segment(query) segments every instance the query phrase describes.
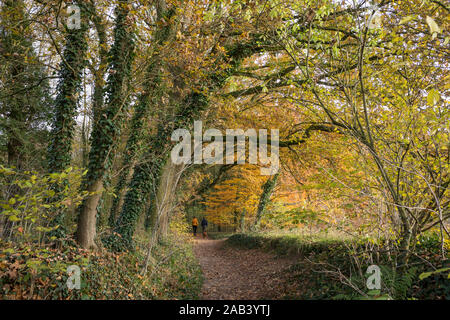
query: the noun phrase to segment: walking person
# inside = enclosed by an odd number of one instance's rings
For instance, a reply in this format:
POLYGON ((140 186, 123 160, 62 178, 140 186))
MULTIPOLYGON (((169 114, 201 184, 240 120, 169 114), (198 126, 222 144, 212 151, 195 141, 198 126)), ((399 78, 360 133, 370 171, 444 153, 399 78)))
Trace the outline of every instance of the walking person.
POLYGON ((203 238, 206 238, 207 234, 206 235, 206 231, 208 224, 208 223, 205 217, 204 216, 201 222, 201 223, 203 238))
POLYGON ((199 223, 196 217, 194 216, 192 221, 193 233, 194 237, 196 237, 197 229, 199 223))

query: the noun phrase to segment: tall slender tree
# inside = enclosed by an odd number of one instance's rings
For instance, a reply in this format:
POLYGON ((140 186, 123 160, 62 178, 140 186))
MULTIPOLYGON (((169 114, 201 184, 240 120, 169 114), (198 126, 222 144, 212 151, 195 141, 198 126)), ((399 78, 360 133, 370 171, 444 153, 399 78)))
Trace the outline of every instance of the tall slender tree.
POLYGON ((153 48, 155 54, 153 55, 144 75, 143 92, 140 96, 131 122, 130 135, 127 142, 123 159, 122 170, 118 179, 114 192, 116 196, 113 201, 109 219, 109 226, 114 226, 123 201, 123 189, 125 188, 137 154, 139 145, 142 139, 142 135, 143 125, 150 115, 155 114, 155 110, 159 103, 164 89, 164 85, 162 77, 164 61, 161 52, 164 42, 166 42, 171 34, 173 29, 173 25, 170 21, 174 14, 173 8, 168 10, 165 1, 159 0, 156 5, 157 9, 157 15, 158 27, 155 33, 153 48))
POLYGON ((54 114, 52 124, 51 138, 48 150, 48 167, 50 172, 59 172, 70 166, 72 144, 76 122, 77 106, 79 97, 82 90, 82 79, 83 71, 86 66, 86 55, 88 47, 86 36, 88 25, 86 10, 82 1, 75 2, 80 8, 81 22, 80 29, 66 27, 66 41, 59 72, 59 80, 57 88, 57 95, 55 101, 54 114))
MULTIPOLYGON (((82 79, 87 60, 86 55, 88 47, 86 36, 88 28, 88 23, 85 5, 82 1, 76 1, 73 3, 78 5, 80 9, 80 28, 70 28, 67 24, 65 25, 66 39, 65 47, 61 60, 57 90, 57 95, 54 103, 54 107, 50 142, 48 148, 48 172, 60 172, 66 169, 71 163, 71 156, 72 146, 76 123, 77 108, 80 94, 82 90, 82 79)), ((64 237, 67 232, 63 222, 66 212, 65 210, 60 210, 51 222, 52 226, 57 227, 50 235, 60 238, 64 237)), ((52 186, 57 194, 61 186, 52 186)))
POLYGON ((97 206, 100 199, 104 181, 109 173, 112 161, 111 152, 120 134, 125 113, 129 105, 129 81, 135 54, 135 31, 133 23, 129 16, 131 1, 119 0, 115 12, 114 43, 110 51, 109 72, 106 90, 106 104, 94 125, 91 137, 91 149, 89 155, 88 171, 83 181, 83 188, 91 194, 83 202, 79 209, 79 216, 76 237, 78 243, 84 248, 96 247, 94 240, 96 236, 97 206))

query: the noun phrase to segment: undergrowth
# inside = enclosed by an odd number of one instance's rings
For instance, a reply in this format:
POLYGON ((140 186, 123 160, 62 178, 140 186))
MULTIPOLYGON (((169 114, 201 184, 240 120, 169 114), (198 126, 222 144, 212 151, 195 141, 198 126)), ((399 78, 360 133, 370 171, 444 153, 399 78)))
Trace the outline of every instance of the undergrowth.
POLYGON ((439 237, 432 234, 427 235, 420 238, 415 250, 416 254, 411 257, 408 268, 397 268, 397 261, 395 253, 388 251, 384 246, 375 244, 369 239, 350 240, 319 235, 307 236, 301 235, 250 233, 232 235, 227 241, 228 245, 241 248, 250 249, 258 248, 274 252, 280 255, 293 255, 298 256, 298 262, 289 269, 291 279, 301 287, 300 294, 297 289, 293 295, 287 295, 285 299, 450 299, 450 293, 449 266, 449 260, 441 260, 439 254, 439 237), (366 271, 369 266, 374 264, 380 267, 381 275, 381 290, 369 290, 366 286, 367 276, 366 271), (439 270, 429 274, 424 274, 431 270, 439 270))
POLYGON ((200 267, 193 253, 191 243, 182 239, 176 240, 173 236, 156 247, 153 254, 153 258, 156 262, 144 276, 140 274, 142 262, 144 258, 144 252, 140 250, 133 252, 112 253, 105 250, 91 252, 80 249, 75 246, 69 246, 64 249, 44 248, 28 246, 12 247, 5 243, 0 243, 0 296, 4 299, 106 299, 197 299, 202 283, 202 276, 200 267), (75 289, 69 290, 67 284, 68 276, 67 267, 75 264, 81 271, 81 285, 80 290, 75 289))

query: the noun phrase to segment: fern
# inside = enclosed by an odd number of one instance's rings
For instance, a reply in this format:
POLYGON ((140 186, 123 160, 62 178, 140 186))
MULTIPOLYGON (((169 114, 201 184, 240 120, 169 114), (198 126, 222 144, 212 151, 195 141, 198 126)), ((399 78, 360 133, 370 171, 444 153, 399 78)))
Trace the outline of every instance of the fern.
POLYGON ((407 269, 402 272, 396 269, 384 266, 380 266, 382 273, 382 281, 384 288, 394 299, 403 299, 403 300, 408 298, 408 292, 417 276, 418 268, 414 267, 407 269))

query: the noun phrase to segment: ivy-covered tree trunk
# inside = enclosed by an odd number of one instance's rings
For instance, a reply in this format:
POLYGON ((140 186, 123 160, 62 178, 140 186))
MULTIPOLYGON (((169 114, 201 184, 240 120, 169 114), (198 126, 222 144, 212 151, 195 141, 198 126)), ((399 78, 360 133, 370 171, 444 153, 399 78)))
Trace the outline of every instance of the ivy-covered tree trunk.
MULTIPOLYGON (((80 7, 81 23, 81 29, 70 29, 66 27, 66 41, 62 60, 59 73, 59 80, 52 124, 51 139, 48 148, 48 168, 49 172, 61 172, 71 165, 71 157, 72 145, 76 122, 77 107, 79 98, 79 94, 82 89, 82 81, 83 71, 87 63, 86 55, 88 47, 86 36, 88 25, 86 8, 82 2, 78 1, 75 3, 80 7)), ((51 222, 54 227, 59 226, 50 235, 59 238, 65 237, 67 232, 63 222, 66 212, 65 210, 60 210, 51 222)), ((55 192, 59 192, 56 186, 52 186, 55 192)))
POLYGON ((151 109, 156 107, 161 103, 160 99, 164 90, 162 78, 163 66, 163 60, 160 53, 161 48, 164 42, 168 40, 174 26, 170 21, 174 13, 173 9, 167 10, 165 1, 160 0, 156 2, 157 14, 157 18, 161 26, 157 28, 155 36, 154 47, 157 53, 153 56, 149 65, 145 73, 145 79, 143 84, 144 92, 140 97, 133 118, 131 122, 130 135, 126 145, 124 157, 122 163, 123 168, 117 182, 114 192, 116 196, 113 201, 109 218, 109 223, 110 227, 114 227, 118 214, 121 210, 124 198, 123 190, 126 186, 129 177, 132 170, 134 161, 138 155, 139 144, 141 140, 143 127, 145 120, 155 111, 151 109))
POLYGON ((122 236, 119 238, 114 236, 110 239, 110 243, 107 243, 112 249, 120 251, 126 248, 129 249, 133 248, 132 241, 132 237, 144 203, 148 198, 148 194, 151 194, 151 189, 155 184, 155 177, 151 175, 157 173, 160 171, 159 167, 162 161, 159 159, 152 159, 150 163, 141 164, 135 167, 133 176, 130 182, 128 190, 125 196, 124 203, 115 225, 114 231, 122 236))
POLYGON ((90 64, 89 67, 94 79, 94 90, 92 100, 93 122, 97 122, 103 111, 104 103, 105 74, 108 67, 108 43, 106 30, 107 24, 105 20, 96 10, 95 4, 92 2, 87 2, 86 5, 89 16, 95 27, 98 39, 98 61, 97 68, 95 68, 95 64, 90 64))
POLYGON ((254 225, 255 228, 257 228, 264 213, 266 206, 269 202, 273 192, 276 186, 278 179, 280 173, 278 171, 273 177, 269 178, 263 186, 263 191, 260 197, 255 220, 254 225))
MULTIPOLYGON (((93 76, 94 87, 91 100, 92 106, 93 122, 96 122, 103 111, 104 99, 105 75, 108 67, 108 47, 106 29, 107 25, 105 19, 97 12, 97 8, 93 2, 85 2, 86 10, 88 16, 90 20, 94 25, 98 39, 98 56, 97 63, 89 63, 87 66, 93 76)), ((88 166, 89 152, 89 137, 90 133, 89 116, 89 109, 86 101, 83 113, 83 119, 81 136, 82 142, 82 167, 85 168, 88 166)), ((91 58, 94 59, 95 55, 91 54, 91 58)))
POLYGON ((111 152, 121 131, 124 115, 129 103, 128 93, 130 89, 128 84, 135 55, 135 34, 133 24, 128 18, 131 1, 120 0, 116 8, 116 12, 114 36, 114 43, 110 51, 109 73, 106 91, 106 105, 93 126, 93 131, 91 137, 91 149, 89 155, 89 161, 88 172, 83 181, 83 187, 91 194, 83 202, 79 209, 79 216, 76 237, 78 243, 84 248, 96 247, 94 240, 96 235, 97 206, 100 199, 104 181, 107 177, 111 164, 111 152))
MULTIPOLYGON (((131 179, 132 175, 132 171, 134 164, 133 162, 127 162, 126 164, 124 159, 122 170, 119 176, 118 181, 114 188, 114 197, 112 203, 111 208, 108 219, 108 223, 109 227, 114 228, 116 224, 116 221, 118 213, 123 204, 125 189, 127 182, 131 179)), ((130 156, 126 156, 127 158, 130 156)))
MULTIPOLYGON (((132 167, 132 160, 138 157, 138 145, 141 139, 141 133, 144 121, 150 115, 155 113, 156 109, 160 104, 160 99, 164 91, 162 78, 163 66, 163 61, 160 51, 162 46, 168 39, 174 27, 170 21, 174 13, 173 9, 167 11, 167 3, 163 0, 156 1, 157 17, 160 26, 156 30, 154 46, 156 54, 152 58, 145 75, 144 88, 145 92, 140 96, 138 106, 132 120, 132 130, 127 145, 123 163, 124 169, 120 176, 117 184, 115 190, 116 197, 113 202, 109 219, 109 225, 115 228, 114 230, 122 235, 122 239, 126 244, 125 246, 130 246, 135 223, 140 214, 135 215, 135 208, 131 204, 136 202, 143 203, 146 201, 140 197, 147 197, 151 193, 149 189, 153 184, 151 180, 155 177, 149 177, 145 178, 145 172, 159 172, 160 168, 165 160, 159 159, 157 151, 158 147, 164 148, 164 144, 158 141, 158 137, 151 137, 150 144, 153 152, 146 152, 153 155, 144 159, 145 163, 138 165, 133 169, 132 167), (127 198, 121 193, 128 183, 127 178, 131 171, 133 171, 132 179, 129 184, 129 188, 138 191, 133 193, 126 193, 127 198), (124 206, 127 206, 127 215, 122 214, 124 206)), ((110 244, 118 249, 124 246, 122 242, 114 237, 112 241, 121 243, 110 244)), ((146 219, 147 226, 152 223, 150 218, 146 219)))
POLYGON ((151 113, 150 107, 157 105, 158 98, 160 95, 155 93, 161 82, 160 72, 157 68, 156 64, 152 62, 147 71, 147 81, 145 81, 144 86, 146 91, 139 97, 139 101, 131 122, 130 132, 130 136, 126 144, 124 155, 122 162, 122 169, 115 187, 114 192, 116 196, 113 201, 110 214, 108 220, 110 227, 114 227, 119 212, 122 206, 124 196, 123 191, 126 186, 130 176, 135 160, 138 156, 144 123, 151 113), (151 75, 156 72, 156 76, 151 75), (157 95, 152 98, 151 95, 157 95))
MULTIPOLYGON (((66 169, 70 164, 72 157, 72 144, 75 126, 75 120, 78 102, 78 97, 81 90, 83 71, 86 65, 86 54, 88 46, 86 39, 86 34, 88 27, 85 8, 83 4, 77 2, 80 6, 80 12, 82 19, 81 29, 66 29, 66 45, 64 51, 64 58, 61 64, 59 75, 60 79, 57 89, 57 94, 55 102, 55 112, 52 125, 51 140, 48 149, 48 166, 49 172, 60 172, 66 169)), ((68 231, 64 229, 63 220, 66 214, 66 210, 60 210, 52 221, 50 225, 59 227, 49 235, 59 238, 64 237, 68 231)), ((58 193, 59 189, 54 191, 58 193)))
POLYGON ((66 43, 59 73, 60 78, 57 89, 57 94, 55 102, 55 112, 52 126, 51 139, 48 150, 48 167, 50 172, 59 172, 64 170, 70 165, 72 144, 74 132, 76 112, 79 94, 81 90, 81 86, 83 70, 86 65, 86 56, 87 48, 86 33, 88 28, 88 24, 86 20, 86 13, 83 5, 79 4, 81 9, 81 14, 82 20, 81 29, 66 29, 66 43))

